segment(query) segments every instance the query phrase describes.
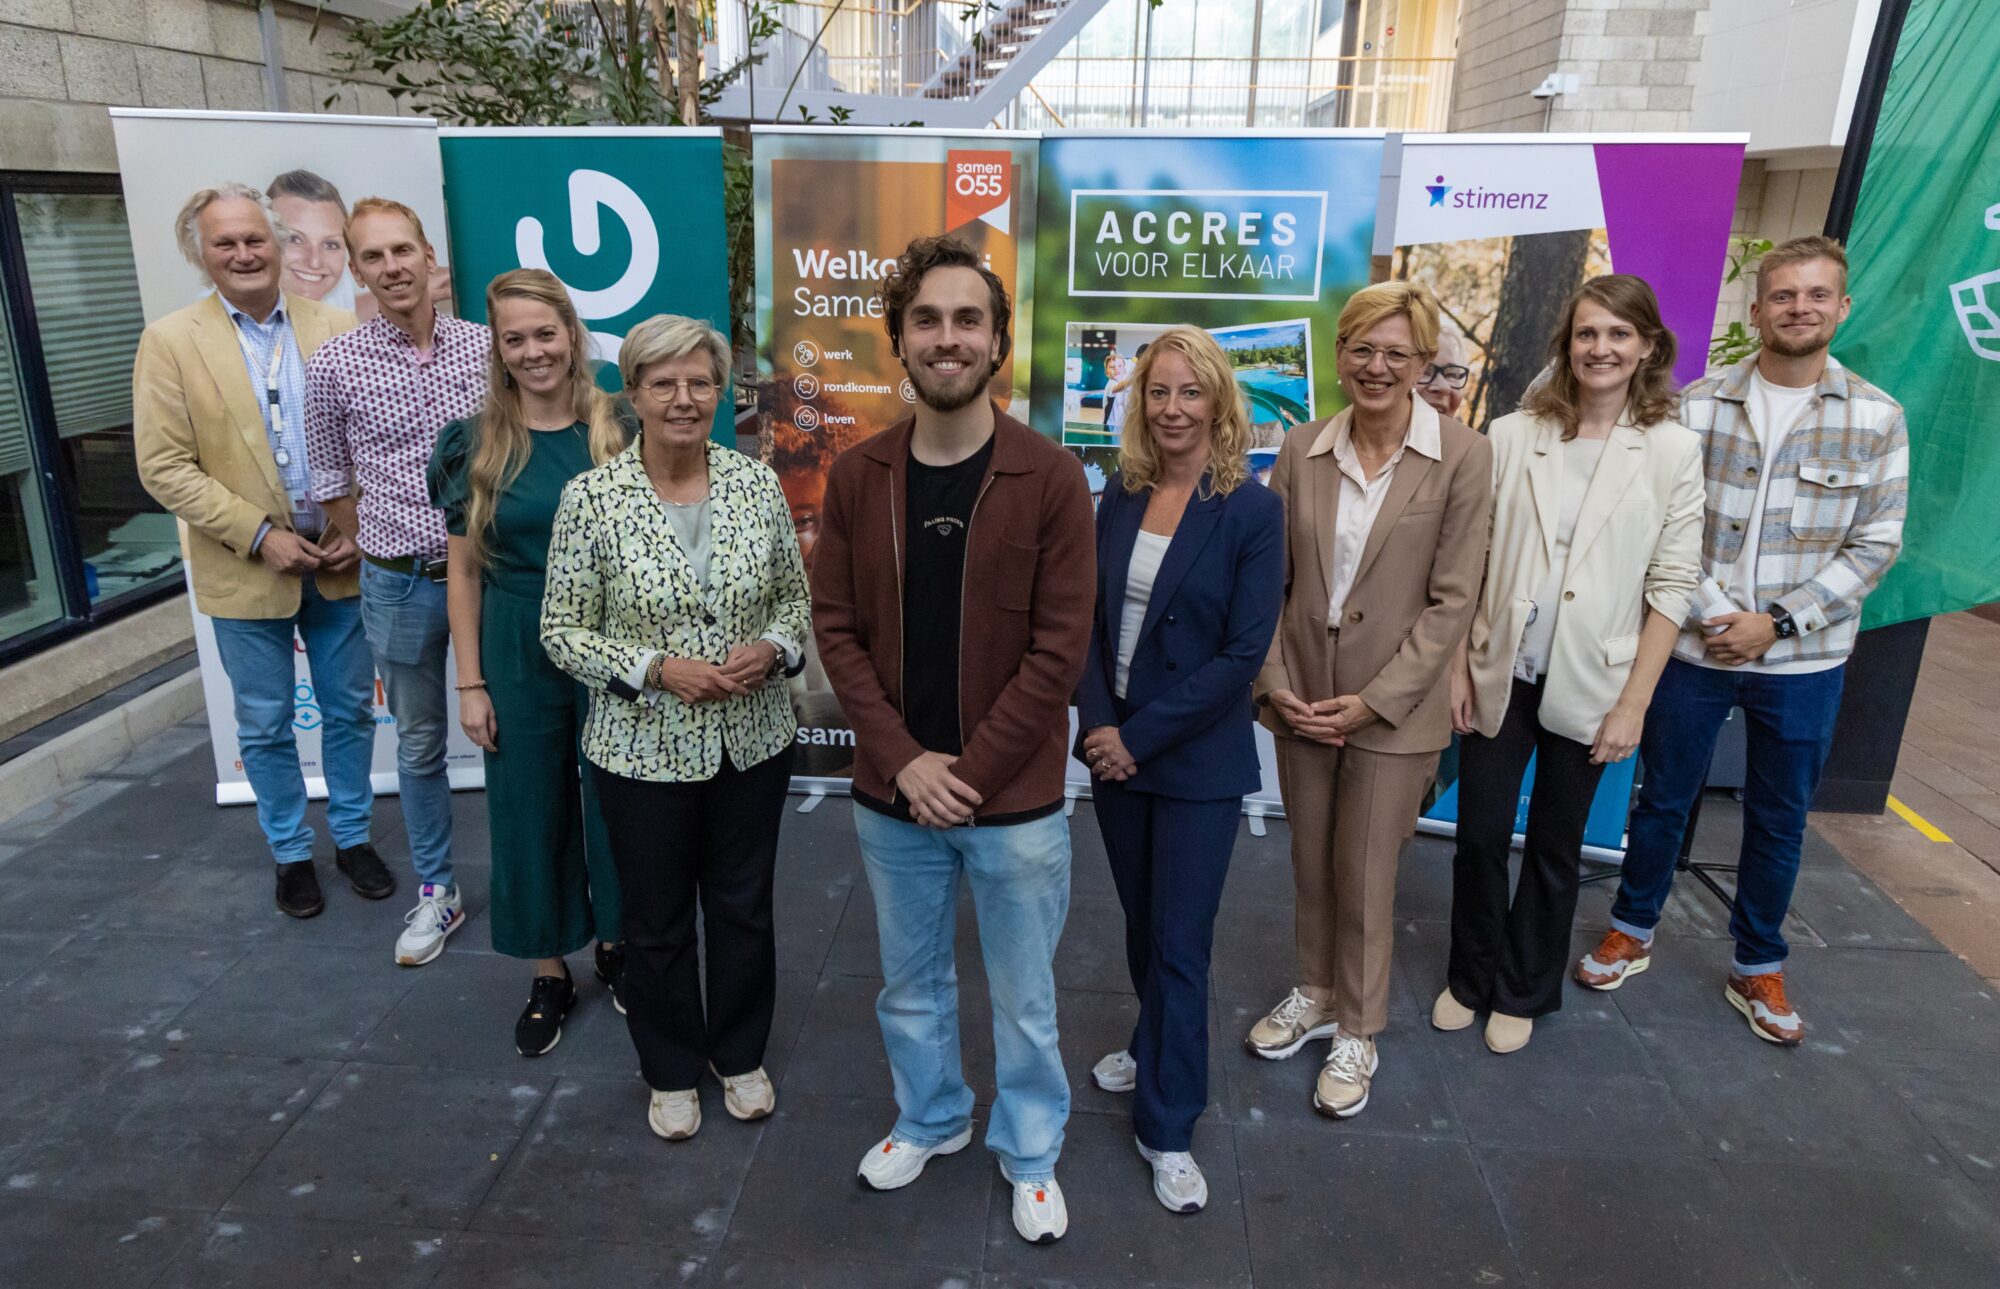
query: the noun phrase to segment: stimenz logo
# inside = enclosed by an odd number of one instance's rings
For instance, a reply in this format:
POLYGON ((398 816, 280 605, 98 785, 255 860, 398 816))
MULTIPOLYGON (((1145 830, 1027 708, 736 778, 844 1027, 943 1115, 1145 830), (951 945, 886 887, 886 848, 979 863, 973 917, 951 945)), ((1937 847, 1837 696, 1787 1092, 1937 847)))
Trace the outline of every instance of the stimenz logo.
POLYGON ((1545 192, 1509 191, 1476 187, 1460 188, 1447 185, 1441 173, 1434 183, 1423 186, 1430 197, 1429 206, 1462 209, 1522 209, 1547 210, 1550 193, 1545 192))

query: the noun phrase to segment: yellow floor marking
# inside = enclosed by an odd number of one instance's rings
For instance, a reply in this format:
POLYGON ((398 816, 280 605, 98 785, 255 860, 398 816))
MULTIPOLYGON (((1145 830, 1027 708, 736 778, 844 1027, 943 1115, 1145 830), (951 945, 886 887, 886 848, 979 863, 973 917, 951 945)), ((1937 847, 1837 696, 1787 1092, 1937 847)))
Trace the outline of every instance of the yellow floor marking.
POLYGON ((1940 843, 1951 843, 1951 838, 1891 794, 1887 799, 1887 804, 1892 811, 1930 841, 1940 843))

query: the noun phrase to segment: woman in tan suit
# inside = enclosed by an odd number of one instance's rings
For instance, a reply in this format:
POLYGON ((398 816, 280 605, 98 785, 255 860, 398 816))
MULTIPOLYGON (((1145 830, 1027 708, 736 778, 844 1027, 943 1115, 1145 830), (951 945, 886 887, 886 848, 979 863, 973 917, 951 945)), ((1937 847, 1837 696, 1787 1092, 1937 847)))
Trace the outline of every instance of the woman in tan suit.
POLYGON ((1352 406, 1334 417, 1295 428, 1285 439, 1269 484, 1286 502, 1286 598, 1278 632, 1255 686, 1261 719, 1276 736, 1280 785, 1292 831, 1300 983, 1247 1036, 1248 1050, 1267 1059, 1287 1058, 1316 1036, 1334 1039, 1315 1088, 1314 1105, 1322 1114, 1345 1119, 1364 1109, 1378 1061, 1375 1036, 1386 1025, 1396 868, 1450 733, 1448 668, 1469 624, 1484 564, 1491 492, 1491 448, 1483 437, 1433 409, 1413 392, 1439 344, 1439 306, 1422 285, 1392 281, 1364 288, 1348 301, 1337 324, 1339 378, 1352 406))
POLYGON ((1630 758, 1699 576, 1704 487, 1700 437, 1676 422, 1675 346, 1648 283, 1627 274, 1591 279, 1573 294, 1551 343, 1552 375, 1516 412, 1491 425, 1495 488, 1491 549, 1481 601, 1453 671, 1452 720, 1462 736, 1449 982, 1434 1004, 1432 1023, 1441 1030, 1460 1030, 1489 1010, 1485 1041, 1494 1052, 1513 1052, 1528 1042, 1535 1017, 1559 1010, 1578 888, 1578 860, 1590 809, 1605 764, 1630 758), (1531 754, 1537 765, 1519 885, 1509 902, 1509 854, 1521 781, 1531 754))

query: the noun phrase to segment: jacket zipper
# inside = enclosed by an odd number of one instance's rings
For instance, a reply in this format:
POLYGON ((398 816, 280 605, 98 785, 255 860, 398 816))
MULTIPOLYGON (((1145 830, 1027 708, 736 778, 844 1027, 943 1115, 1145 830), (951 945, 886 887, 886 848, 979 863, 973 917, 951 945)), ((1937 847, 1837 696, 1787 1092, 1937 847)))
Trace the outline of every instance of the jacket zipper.
MULTIPOLYGON (((959 611, 959 639, 960 655, 958 661, 959 683, 959 698, 955 715, 960 734, 961 750, 965 747, 965 736, 963 730, 963 665, 965 613, 965 590, 966 574, 962 566, 959 611)), ((972 528, 978 507, 989 489, 994 475, 989 473, 967 515, 965 552, 968 562, 971 548, 972 528)), ((976 826, 976 813, 968 818, 966 826, 976 826)))

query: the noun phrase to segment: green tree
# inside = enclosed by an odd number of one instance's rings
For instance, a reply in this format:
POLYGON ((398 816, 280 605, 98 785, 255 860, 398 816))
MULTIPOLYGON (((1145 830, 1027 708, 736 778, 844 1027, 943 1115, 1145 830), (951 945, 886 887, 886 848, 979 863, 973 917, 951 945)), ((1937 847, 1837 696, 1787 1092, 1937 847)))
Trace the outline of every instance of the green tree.
MULTIPOLYGON (((763 58, 761 51, 705 77, 691 78, 681 50, 700 48, 699 31, 680 32, 686 17, 711 18, 715 0, 427 0, 405 14, 383 21, 361 21, 349 27, 336 54, 336 68, 345 80, 386 81, 387 93, 412 109, 449 124, 478 126, 673 125, 702 123, 722 92, 763 58), (691 98, 697 119, 686 120, 684 109, 691 98)), ((740 354, 752 349, 754 268, 753 185, 748 151, 725 139, 725 214, 728 237, 732 343, 740 354)), ((778 0, 754 0, 750 15, 750 49, 757 52, 778 29, 778 0)))

